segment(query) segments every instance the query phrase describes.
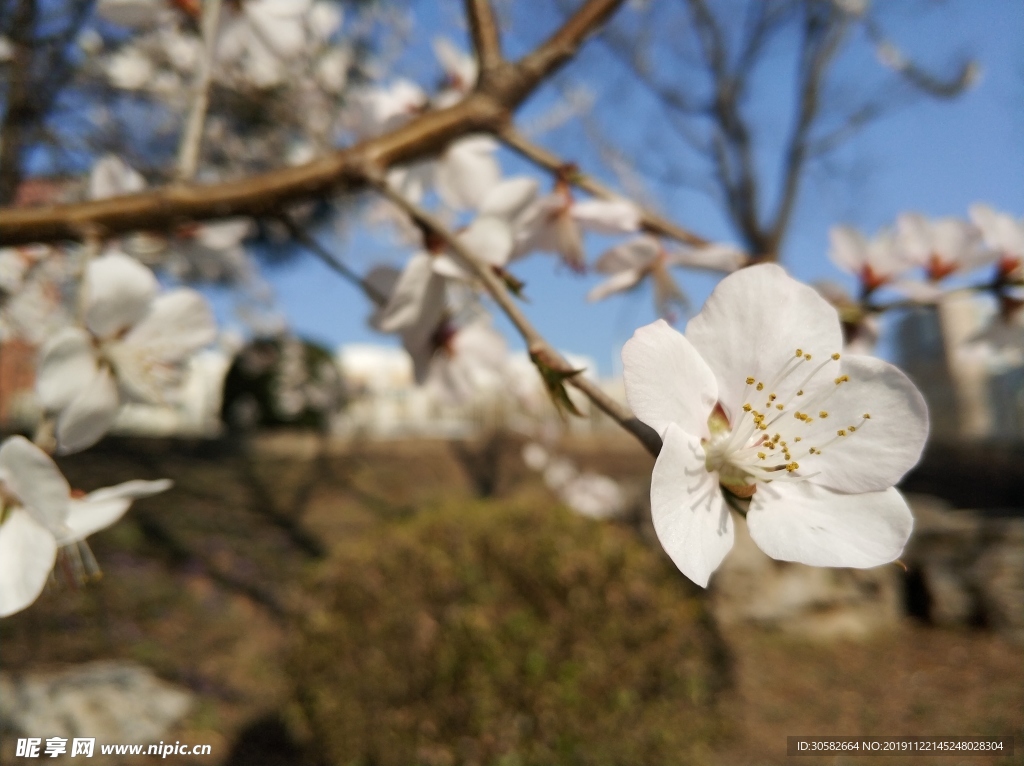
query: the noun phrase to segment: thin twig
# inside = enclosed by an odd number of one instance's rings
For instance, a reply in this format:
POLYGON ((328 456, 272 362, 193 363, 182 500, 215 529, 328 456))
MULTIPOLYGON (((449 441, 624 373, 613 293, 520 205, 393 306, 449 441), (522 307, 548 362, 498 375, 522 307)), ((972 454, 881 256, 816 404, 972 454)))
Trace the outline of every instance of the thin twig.
POLYGON ((337 258, 325 247, 289 217, 284 215, 281 220, 295 241, 299 243, 331 269, 362 291, 378 306, 384 306, 387 302, 388 297, 337 258))
POLYGON ((486 79, 493 70, 504 63, 501 47, 499 28, 495 14, 490 0, 465 0, 466 12, 473 47, 479 67, 479 80, 486 79))
POLYGON ((190 181, 195 175, 197 169, 205 122, 209 101, 209 91, 212 75, 217 33, 221 7, 221 0, 205 0, 201 25, 204 48, 197 72, 192 107, 182 135, 177 161, 177 181, 190 181))
POLYGON ((655 457, 660 453, 662 442, 657 433, 639 420, 625 407, 581 374, 571 374, 576 370, 540 333, 527 318, 508 290, 504 282, 495 273, 490 265, 484 263, 460 243, 440 220, 392 188, 380 177, 372 183, 382 195, 405 212, 419 225, 440 239, 454 256, 470 269, 515 327, 526 342, 531 356, 552 370, 570 375, 565 381, 584 394, 598 408, 636 438, 655 457))
MULTIPOLYGON (((570 165, 546 149, 534 143, 509 124, 499 131, 498 136, 505 144, 535 164, 552 172, 563 172, 570 165)), ((641 209, 641 222, 644 229, 653 234, 668 237, 690 246, 701 247, 712 243, 649 210, 641 209)), ((615 199, 620 197, 592 177, 575 170, 567 175, 567 181, 592 195, 604 199, 615 199)))

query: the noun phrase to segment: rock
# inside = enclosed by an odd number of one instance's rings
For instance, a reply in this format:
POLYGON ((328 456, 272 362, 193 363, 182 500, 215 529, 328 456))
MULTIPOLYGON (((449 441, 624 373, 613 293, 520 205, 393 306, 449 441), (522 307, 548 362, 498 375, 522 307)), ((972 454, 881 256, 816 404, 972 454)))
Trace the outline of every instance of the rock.
POLYGON ((711 580, 712 611, 722 626, 752 623, 814 638, 863 637, 894 626, 901 616, 900 569, 892 565, 868 570, 819 568, 773 560, 761 551, 750 538, 745 522, 736 518, 735 546, 711 580))
POLYGON ((911 495, 909 499, 915 515, 915 529, 904 556, 908 569, 908 592, 912 612, 936 625, 986 625, 1015 643, 1024 644, 1024 515, 1017 509, 977 511, 954 509, 927 496, 911 495))
POLYGON ((185 716, 192 704, 192 695, 157 678, 148 668, 129 662, 99 661, 76 666, 62 672, 18 675, 0 673, 0 729, 22 736, 45 737, 94 737, 97 743, 148 744, 158 742, 185 716))

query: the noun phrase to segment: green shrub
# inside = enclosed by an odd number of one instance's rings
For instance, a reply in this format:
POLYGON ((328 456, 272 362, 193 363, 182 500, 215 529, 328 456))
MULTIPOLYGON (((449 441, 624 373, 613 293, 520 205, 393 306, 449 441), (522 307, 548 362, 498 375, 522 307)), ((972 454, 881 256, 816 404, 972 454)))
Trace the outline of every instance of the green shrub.
POLYGON ((661 553, 644 546, 630 531, 572 516, 561 508, 512 508, 486 505, 426 513, 408 522, 381 527, 378 535, 339 549, 311 583, 317 605, 302 620, 289 668, 311 727, 332 764, 653 764, 694 763, 714 733, 713 697, 722 677, 722 652, 700 599, 661 553))

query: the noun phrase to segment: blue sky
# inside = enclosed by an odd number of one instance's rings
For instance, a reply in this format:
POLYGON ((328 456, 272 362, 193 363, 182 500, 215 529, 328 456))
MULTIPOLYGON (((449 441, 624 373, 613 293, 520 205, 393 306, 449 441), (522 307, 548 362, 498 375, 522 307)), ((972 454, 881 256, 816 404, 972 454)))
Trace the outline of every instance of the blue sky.
MULTIPOLYGON (((870 233, 891 222, 902 211, 918 211, 931 215, 965 215, 969 205, 981 200, 1017 216, 1024 215, 1024 5, 1017 0, 943 2, 933 12, 890 18, 885 30, 902 49, 924 63, 948 64, 965 52, 981 63, 983 75, 977 86, 956 101, 918 100, 874 124, 855 137, 836 158, 840 172, 829 173, 819 168, 808 177, 784 252, 784 264, 804 280, 830 279, 851 285, 827 260, 828 228, 838 223, 852 224, 870 233)), ((528 315, 556 346, 595 359, 603 376, 613 371, 618 349, 635 328, 655 318, 647 291, 617 297, 600 304, 587 304, 584 296, 597 277, 579 278, 557 267, 554 258, 540 255, 516 266, 515 274, 527 283, 528 315)), ((306 258, 268 272, 279 302, 297 331, 331 345, 353 342, 392 342, 366 328, 367 303, 360 294, 313 259, 306 258)), ((706 197, 687 189, 658 188, 655 193, 664 214, 712 239, 734 240, 719 209, 706 197)), ((784 40, 767 69, 752 108, 784 128, 791 96, 774 82, 784 82, 792 62, 784 40)), ((458 37, 451 24, 458 12, 429 3, 426 18, 418 18, 420 44, 409 52, 405 65, 412 71, 422 71, 429 56, 425 41, 442 32, 458 37)), ((340 255, 359 270, 378 260, 402 261, 403 252, 365 234, 356 232, 348 241, 334 243, 340 255)), ((836 77, 852 85, 885 74, 864 45, 839 60, 836 77)), ((599 97, 594 112, 628 142, 648 113, 632 114, 619 103, 603 103, 599 97)), ((700 306, 716 280, 683 271, 679 276, 696 307, 700 306)), ((538 137, 564 154, 580 127, 570 123, 551 135, 538 137)), ((531 101, 520 115, 523 121, 547 112, 557 95, 549 90, 531 101)), ((609 67, 607 52, 592 42, 576 67, 609 67)), ((529 33, 508 40, 513 54, 529 43, 529 33)), ((506 172, 518 172, 526 167, 507 157, 506 172)), ((588 156, 567 157, 588 168, 588 156)), ((590 258, 598 256, 602 243, 594 240, 590 258)), ((510 346, 522 346, 509 330, 510 346)), ((429 86, 435 79, 429 74, 423 84, 429 86)))

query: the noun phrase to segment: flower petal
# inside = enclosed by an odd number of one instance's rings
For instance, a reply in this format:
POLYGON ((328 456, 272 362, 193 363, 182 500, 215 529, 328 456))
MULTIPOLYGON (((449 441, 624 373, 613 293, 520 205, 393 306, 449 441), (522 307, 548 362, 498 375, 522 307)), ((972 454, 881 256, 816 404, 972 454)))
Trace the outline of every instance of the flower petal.
POLYGON ((752 499, 747 518, 748 528, 755 543, 772 558, 815 566, 867 568, 891 562, 900 555, 912 529, 913 519, 905 500, 894 487, 880 492, 853 494, 837 493, 809 482, 760 484, 752 499))
POLYGON ((83 450, 94 444, 109 430, 116 416, 120 402, 117 387, 109 368, 99 367, 96 374, 89 383, 60 415, 57 422, 56 433, 59 454, 67 454, 83 450))
POLYGON ((836 226, 831 228, 829 232, 830 244, 829 256, 835 265, 847 273, 859 276, 867 262, 868 254, 868 242, 862 233, 848 226, 836 226))
POLYGON ((613 200, 593 199, 573 203, 570 208, 571 215, 577 222, 588 229, 597 233, 608 234, 615 234, 635 232, 639 229, 641 219, 639 210, 633 203, 623 200, 613 200))
POLYGON ((751 377, 769 387, 783 403, 793 398, 798 388, 806 389, 808 395, 832 382, 837 365, 827 365, 808 381, 807 375, 833 354, 841 350, 843 343, 838 315, 834 308, 812 288, 789 277, 782 268, 772 263, 747 268, 725 277, 715 288, 702 310, 687 326, 686 336, 714 373, 718 383, 719 399, 732 423, 748 392, 746 378, 751 377), (811 356, 805 363, 793 364, 796 348, 811 356), (789 369, 796 370, 779 383, 779 378, 789 369))
POLYGON ((0 480, 16 497, 37 522, 52 530, 60 529, 65 522, 68 512, 70 488, 65 478, 51 458, 41 449, 22 436, 11 436, 0 445, 0 480))
POLYGON ((626 291, 636 286, 644 276, 643 272, 637 269, 627 269, 617 273, 593 288, 587 295, 587 300, 593 302, 601 300, 613 294, 626 291))
POLYGON ((58 540, 59 545, 67 545, 84 539, 94 533, 113 524, 128 510, 134 500, 151 496, 168 490, 174 484, 171 480, 163 479, 154 481, 135 480, 97 490, 80 499, 72 499, 66 525, 66 532, 58 540))
POLYGON ((843 356, 840 372, 850 380, 837 386, 829 398, 812 409, 828 413, 827 418, 818 417, 801 433, 803 445, 816 447, 820 452, 799 461, 808 473, 819 473, 811 481, 841 492, 879 491, 895 485, 919 459, 928 434, 928 413, 924 399, 912 382, 894 365, 871 356, 843 356))
POLYGON ((444 310, 445 288, 444 280, 433 271, 432 257, 426 253, 420 252, 412 256, 398 279, 386 305, 378 317, 376 326, 383 332, 397 332, 416 326, 436 326, 444 310))
POLYGON ((90 336, 86 331, 79 328, 65 328, 47 340, 41 353, 36 389, 41 404, 46 411, 55 412, 64 409, 95 376, 97 369, 97 362, 90 336))
POLYGON ((627 399, 636 417, 663 435, 670 424, 675 424, 688 433, 703 437, 710 436, 707 421, 719 397, 717 383, 711 370, 691 343, 680 333, 660 318, 652 324, 639 328, 624 346, 622 353, 624 381, 627 399))
POLYGON ((88 264, 83 284, 86 307, 85 315, 86 325, 93 334, 100 338, 111 338, 132 326, 143 317, 157 293, 158 284, 152 272, 130 256, 114 251, 98 257, 88 264))
POLYGON ((607 274, 611 274, 630 269, 638 269, 651 264, 662 250, 660 242, 652 236, 642 236, 611 248, 603 253, 598 259, 594 266, 596 271, 607 274))
POLYGON ((519 217, 536 198, 538 190, 538 184, 534 179, 526 177, 513 177, 502 181, 487 193, 480 204, 479 213, 483 215, 500 218, 510 223, 519 217))
POLYGON ((15 507, 0 525, 0 617, 6 617, 23 609, 33 603, 41 593, 55 564, 57 548, 53 535, 26 512, 15 507))
POLYGON ((651 492, 652 518, 659 541, 680 571, 700 586, 706 587, 711 574, 720 564, 733 545, 734 535, 733 522, 714 474, 708 472, 705 466, 705 456, 699 438, 685 432, 674 424, 670 424, 664 435, 664 444, 653 470, 651 492))
POLYGON ((180 362, 216 339, 217 329, 213 313, 206 299, 196 291, 185 287, 167 292, 154 300, 146 314, 123 340, 125 345, 148 349, 157 359, 166 362, 180 362))
POLYGON ((442 157, 437 166, 436 184, 438 193, 445 204, 456 209, 472 209, 501 181, 501 169, 493 153, 497 145, 488 137, 470 137, 454 142, 442 157))
POLYGON ((720 271, 733 272, 740 268, 749 260, 746 253, 734 245, 719 243, 713 243, 700 247, 687 249, 674 252, 669 259, 672 265, 720 271))
POLYGON ((508 225, 503 221, 497 218, 481 216, 476 219, 463 231, 457 237, 458 241, 479 259, 494 266, 504 266, 508 261, 513 249, 513 237, 508 225))

